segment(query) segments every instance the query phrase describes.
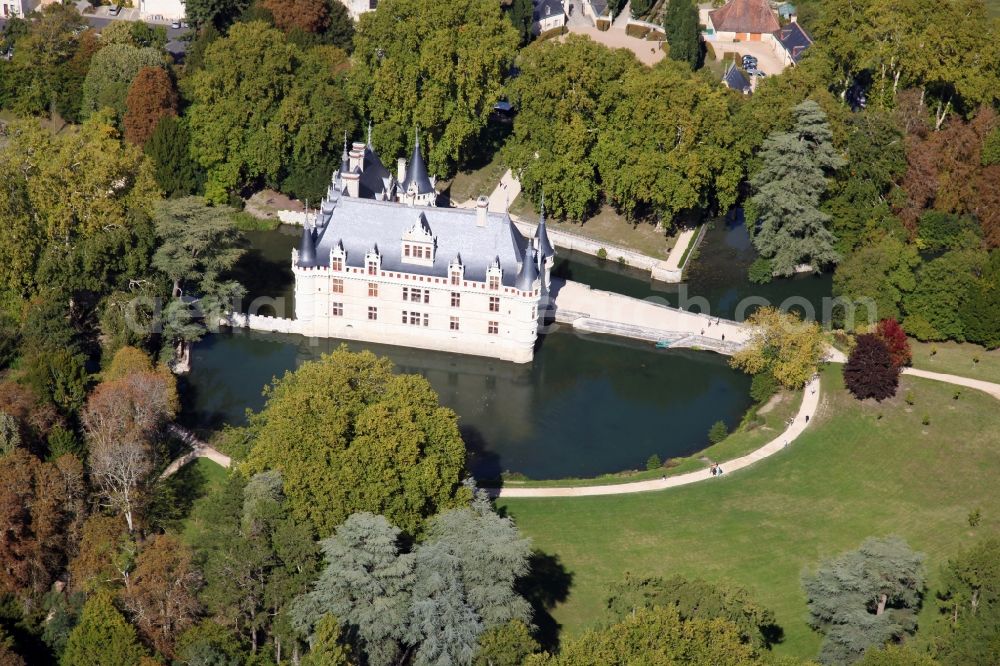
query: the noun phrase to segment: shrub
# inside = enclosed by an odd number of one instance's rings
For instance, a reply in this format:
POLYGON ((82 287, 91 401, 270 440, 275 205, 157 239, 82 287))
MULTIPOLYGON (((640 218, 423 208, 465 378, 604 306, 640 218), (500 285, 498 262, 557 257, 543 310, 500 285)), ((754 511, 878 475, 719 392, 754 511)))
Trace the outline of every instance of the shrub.
POLYGON ((778 390, 778 383, 771 373, 763 372, 753 375, 750 391, 750 396, 758 403, 763 403, 770 399, 778 390))
POLYGON ((874 333, 887 347, 895 367, 900 368, 910 365, 912 358, 910 344, 902 327, 894 318, 880 320, 874 333))
POLYGON ((617 262, 618 260, 619 265, 623 266, 627 266, 627 262, 624 256, 619 256, 617 262))
POLYGON ((626 25, 626 35, 630 37, 641 38, 639 39, 645 38, 650 31, 649 28, 641 25, 633 24, 626 25))
POLYGON ((713 444, 717 444, 724 440, 728 435, 728 429, 726 425, 723 421, 719 420, 712 425, 708 434, 709 441, 713 444))
POLYGON ((748 273, 748 279, 755 284, 766 284, 773 280, 773 268, 771 262, 761 256, 753 262, 749 268, 748 273))
POLYGON ((967 520, 970 527, 976 527, 980 524, 982 516, 981 510, 978 506, 977 508, 969 512, 967 520))
POLYGON ((245 212, 238 212, 233 214, 234 226, 241 231, 270 231, 278 228, 280 221, 276 219, 262 219, 245 212))
POLYGON ((653 454, 647 459, 646 464, 646 469, 651 471, 661 467, 662 466, 662 462, 660 458, 657 454, 653 454))
POLYGON ((596 26, 599 31, 608 31, 611 25, 611 20, 604 18, 599 18, 596 22, 596 26))
POLYGON ((602 260, 606 260, 608 256, 606 249, 602 247, 598 249, 596 257, 602 260))
POLYGON ((878 401, 894 396, 898 387, 899 368, 894 365, 889 350, 883 341, 874 335, 866 334, 858 337, 856 345, 844 367, 843 374, 846 387, 859 400, 873 398, 878 401))
POLYGON ((908 390, 905 395, 904 399, 908 406, 912 406, 915 404, 915 400, 911 391, 908 390))
POLYGON ((930 425, 930 419, 929 415, 925 414, 922 419, 921 421, 922 425, 926 426, 930 425))

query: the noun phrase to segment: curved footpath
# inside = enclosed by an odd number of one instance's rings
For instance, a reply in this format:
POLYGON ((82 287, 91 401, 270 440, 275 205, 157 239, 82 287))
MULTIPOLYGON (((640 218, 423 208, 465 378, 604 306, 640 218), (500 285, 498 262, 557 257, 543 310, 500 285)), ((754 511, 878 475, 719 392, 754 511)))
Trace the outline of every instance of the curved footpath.
MULTIPOLYGON (((623 494, 658 490, 686 485, 712 478, 708 468, 694 472, 655 480, 597 486, 528 488, 505 487, 491 490, 493 497, 508 498, 572 497, 623 494)), ((815 378, 807 384, 799 410, 790 426, 780 435, 760 448, 742 457, 722 462, 721 466, 725 474, 744 468, 783 449, 803 432, 807 425, 806 416, 812 419, 816 412, 821 394, 819 378, 815 378)), ((1000 400, 1000 384, 954 375, 911 368, 905 368, 901 374, 958 385, 982 391, 1000 400)), ((833 362, 843 362, 840 358, 844 354, 830 354, 829 360, 833 362)))
MULTIPOLYGON (((623 494, 658 490, 680 486, 711 479, 710 469, 704 469, 675 476, 643 481, 596 486, 566 487, 524 488, 505 487, 490 491, 494 497, 507 498, 568 497, 623 494)), ((720 465, 725 475, 748 466, 760 460, 773 455, 784 448, 804 430, 807 424, 806 417, 812 418, 816 412, 821 394, 819 378, 813 378, 805 387, 801 405, 790 426, 777 437, 758 449, 742 457, 724 462, 720 465)))

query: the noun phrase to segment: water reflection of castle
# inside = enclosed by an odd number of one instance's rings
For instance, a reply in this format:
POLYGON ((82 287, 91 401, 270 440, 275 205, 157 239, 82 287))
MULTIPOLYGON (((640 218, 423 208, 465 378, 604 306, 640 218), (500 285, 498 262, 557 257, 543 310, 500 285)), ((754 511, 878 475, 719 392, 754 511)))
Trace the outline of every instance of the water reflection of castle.
MULTIPOLYGON (((531 365, 509 363, 488 358, 360 342, 288 336, 288 341, 294 341, 297 347, 296 364, 315 359, 345 343, 353 352, 367 349, 378 355, 390 358, 400 372, 423 375, 438 394, 442 404, 464 416, 460 423, 468 444, 475 446, 475 442, 468 441, 469 437, 485 437, 485 433, 473 432, 472 422, 491 424, 493 435, 512 440, 528 440, 532 429, 532 407, 535 403, 539 383, 536 374, 540 369, 531 365)), ((274 339, 275 334, 266 334, 267 339, 274 339)))

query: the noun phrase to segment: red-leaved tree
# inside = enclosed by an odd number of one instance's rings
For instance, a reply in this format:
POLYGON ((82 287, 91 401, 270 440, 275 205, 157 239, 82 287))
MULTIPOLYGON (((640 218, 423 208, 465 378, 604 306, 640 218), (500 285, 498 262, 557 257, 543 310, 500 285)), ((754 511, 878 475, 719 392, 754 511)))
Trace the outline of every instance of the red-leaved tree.
POLYGON ((843 373, 846 387, 859 400, 870 398, 880 401, 894 396, 898 387, 899 368, 895 366, 888 348, 876 335, 865 334, 859 336, 844 368, 843 373))
POLYGON ((124 135, 127 141, 142 147, 150 137, 161 119, 167 115, 177 115, 178 96, 168 73, 162 67, 143 67, 138 73, 129 88, 126 99, 126 114, 124 118, 124 135))
POLYGON ((289 32, 296 28, 311 33, 320 33, 329 25, 329 8, 325 0, 264 0, 264 6, 273 14, 275 25, 284 32, 289 32))
POLYGON ((910 344, 905 332, 899 323, 893 318, 880 320, 874 333, 886 346, 895 367, 900 368, 909 365, 912 359, 910 344))

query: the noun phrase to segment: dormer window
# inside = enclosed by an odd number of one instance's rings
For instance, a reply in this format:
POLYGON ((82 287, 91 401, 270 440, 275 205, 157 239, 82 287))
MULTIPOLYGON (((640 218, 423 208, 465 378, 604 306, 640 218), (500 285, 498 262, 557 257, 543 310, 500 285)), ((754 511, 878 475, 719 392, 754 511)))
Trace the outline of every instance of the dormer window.
POLYGON ((366 255, 365 259, 366 273, 371 276, 378 275, 381 259, 379 254, 377 248, 372 248, 366 255))
POLYGON ((346 263, 346 253, 341 242, 338 242, 331 251, 330 258, 331 271, 343 271, 346 263))
POLYGON ((460 285, 462 283, 464 276, 464 266, 462 265, 460 257, 456 257, 449 265, 449 281, 451 285, 456 286, 460 285))
POLYGON ((425 215, 422 211, 416 218, 412 226, 402 235, 402 262, 426 266, 432 266, 435 259, 435 253, 436 239, 432 233, 425 215))
POLYGON ((501 284, 502 270, 500 267, 499 258, 496 258, 487 271, 487 284, 489 289, 494 290, 499 290, 501 284))

